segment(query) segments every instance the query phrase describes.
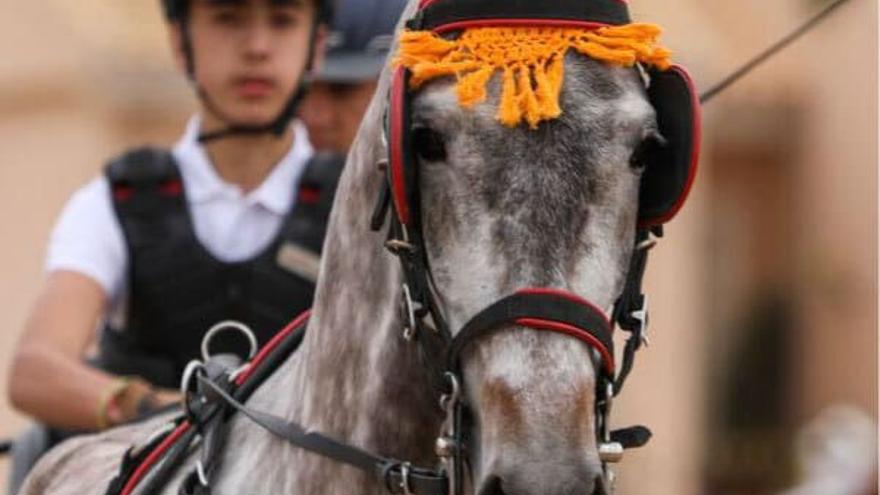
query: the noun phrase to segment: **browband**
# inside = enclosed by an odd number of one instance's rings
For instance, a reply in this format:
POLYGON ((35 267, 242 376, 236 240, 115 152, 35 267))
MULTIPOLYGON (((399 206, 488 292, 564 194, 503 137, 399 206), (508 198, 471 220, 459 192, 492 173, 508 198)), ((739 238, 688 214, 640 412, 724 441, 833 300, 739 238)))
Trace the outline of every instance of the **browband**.
POLYGON ((406 24, 410 30, 426 30, 443 31, 481 24, 517 24, 517 20, 528 21, 529 26, 549 22, 557 25, 570 23, 580 25, 588 23, 596 25, 623 25, 631 22, 626 2, 622 0, 558 0, 554 2, 553 9, 548 9, 546 4, 539 0, 474 0, 466 2, 459 0, 422 0, 417 15, 406 24))

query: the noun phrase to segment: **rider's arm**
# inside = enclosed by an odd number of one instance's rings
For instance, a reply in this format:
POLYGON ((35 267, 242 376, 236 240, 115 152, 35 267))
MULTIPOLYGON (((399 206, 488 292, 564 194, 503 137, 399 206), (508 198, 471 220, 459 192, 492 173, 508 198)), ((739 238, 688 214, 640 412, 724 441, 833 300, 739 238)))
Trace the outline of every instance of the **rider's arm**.
POLYGON ((16 408, 52 426, 67 429, 97 429, 101 422, 120 422, 136 414, 137 402, 146 398, 151 389, 143 382, 133 382, 129 385, 112 376, 85 365, 82 360, 87 346, 93 341, 96 326, 104 311, 106 300, 103 288, 90 277, 71 271, 58 271, 50 274, 29 318, 14 355, 9 386, 10 400, 16 408), (118 417, 99 418, 103 413, 118 417), (119 404, 107 404, 112 400, 119 404))
MULTIPOLYGON (((73 196, 65 208, 51 237, 46 266, 48 277, 28 320, 14 357, 8 388, 11 402, 19 409, 55 427, 93 429, 108 421, 112 423, 130 418, 131 411, 149 389, 140 381, 127 382, 95 370, 83 363, 85 349, 94 340, 97 325, 101 322, 112 299, 119 296, 126 277, 127 264, 125 244, 109 199, 109 186, 104 179, 96 179, 73 196)), ((170 400, 169 394, 161 394, 162 402, 170 400)))

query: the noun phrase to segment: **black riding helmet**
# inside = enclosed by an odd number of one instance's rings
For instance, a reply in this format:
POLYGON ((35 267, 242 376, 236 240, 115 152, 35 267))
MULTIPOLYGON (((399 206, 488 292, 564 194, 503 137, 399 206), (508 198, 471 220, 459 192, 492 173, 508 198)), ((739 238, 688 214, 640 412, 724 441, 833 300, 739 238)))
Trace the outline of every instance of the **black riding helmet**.
MULTIPOLYGON (((312 70, 317 29, 320 24, 329 24, 333 13, 333 0, 312 0, 315 5, 316 13, 311 32, 309 51, 306 67, 296 88, 279 116, 272 122, 265 125, 241 125, 224 116, 195 79, 195 66, 196 62, 192 49, 192 42, 188 24, 189 5, 191 0, 161 0, 166 19, 170 22, 179 24, 181 29, 187 74, 195 86, 198 96, 209 109, 228 124, 228 128, 214 133, 199 135, 199 142, 205 142, 233 135, 271 133, 279 136, 283 134, 293 117, 309 86, 309 74, 312 70)), ((241 2, 245 0, 208 0, 214 3, 223 3, 232 4, 241 2)), ((270 0, 275 4, 292 4, 297 0, 270 0)))

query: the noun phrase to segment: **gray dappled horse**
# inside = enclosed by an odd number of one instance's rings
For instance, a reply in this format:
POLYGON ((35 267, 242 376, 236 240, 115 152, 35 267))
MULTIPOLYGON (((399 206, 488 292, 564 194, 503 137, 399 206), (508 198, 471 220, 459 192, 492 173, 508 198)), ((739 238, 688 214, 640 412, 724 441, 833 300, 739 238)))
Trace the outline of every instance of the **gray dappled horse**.
MULTIPOLYGON (((410 113, 419 177, 421 222, 436 302, 453 334, 492 303, 524 287, 556 287, 574 293, 609 311, 624 288, 637 230, 642 163, 633 158, 646 140, 659 139, 657 119, 640 71, 606 64, 573 52, 564 57, 564 82, 559 99, 563 114, 536 126, 503 127, 495 116, 503 85, 500 76, 489 81, 487 101, 462 109, 452 78, 434 78, 413 95, 410 113)), ((386 69, 350 155, 331 218, 314 308, 303 346, 253 395, 248 404, 364 449, 425 465, 434 463, 435 438, 443 420, 426 355, 412 351, 415 344, 401 337, 402 266, 385 248, 386 231, 372 231, 370 214, 385 183, 388 147, 384 124, 392 72, 386 69)), ((606 492, 597 439, 596 406, 600 359, 591 347, 569 336, 509 325, 480 338, 463 355, 462 381, 472 418, 468 434, 468 492, 488 495, 589 494, 606 492)), ((294 447, 239 415, 232 420, 223 461, 213 487, 213 494, 383 494, 387 488, 366 473, 294 447)), ((45 456, 26 483, 22 495, 102 494, 117 470, 120 457, 132 443, 145 438, 168 418, 159 419, 71 440, 45 456)), ((179 482, 196 461, 194 455, 163 493, 177 493, 179 482)), ((404 17, 415 14, 418 0, 412 0, 404 17)))

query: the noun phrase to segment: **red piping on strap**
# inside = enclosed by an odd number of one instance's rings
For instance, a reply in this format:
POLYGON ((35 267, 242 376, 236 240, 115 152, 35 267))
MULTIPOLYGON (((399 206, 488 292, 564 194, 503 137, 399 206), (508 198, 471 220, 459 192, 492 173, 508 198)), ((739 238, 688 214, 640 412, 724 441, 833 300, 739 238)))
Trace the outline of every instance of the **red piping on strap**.
POLYGON ((311 315, 311 310, 307 310, 301 314, 274 336, 259 352, 250 362, 247 369, 238 376, 235 382, 237 386, 243 385, 246 381, 254 372, 262 361, 292 333, 298 329, 311 315))
POLYGON ((591 30, 611 26, 606 23, 560 19, 475 19, 449 23, 438 26, 432 30, 434 33, 441 34, 451 31, 473 28, 486 27, 549 27, 572 28, 581 28, 591 30))
POLYGON ((560 297, 579 304, 589 307, 595 312, 602 316, 605 321, 609 326, 611 328, 610 320, 605 311, 601 309, 594 304, 571 292, 562 289, 544 288, 523 288, 515 293, 520 294, 550 295, 560 297))
POLYGON ((592 335, 584 330, 568 324, 541 319, 527 318, 522 318, 515 321, 516 324, 538 330, 542 330, 551 331, 568 335, 579 339, 598 351, 602 357, 605 369, 609 376, 614 376, 615 368, 614 358, 604 344, 602 343, 592 335))
POLYGON ((405 67, 399 67, 394 74, 392 84, 390 119, 389 125, 390 131, 389 141, 391 162, 391 174, 393 194, 393 199, 400 222, 405 225, 409 225, 410 216, 406 186, 403 154, 404 150, 403 136, 404 114, 404 100, 406 93, 406 71, 405 67))
POLYGON ((150 469, 173 444, 191 427, 189 421, 184 421, 156 447, 138 467, 127 482, 120 495, 129 495, 134 491, 141 480, 147 473, 150 469))

